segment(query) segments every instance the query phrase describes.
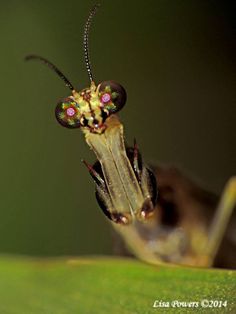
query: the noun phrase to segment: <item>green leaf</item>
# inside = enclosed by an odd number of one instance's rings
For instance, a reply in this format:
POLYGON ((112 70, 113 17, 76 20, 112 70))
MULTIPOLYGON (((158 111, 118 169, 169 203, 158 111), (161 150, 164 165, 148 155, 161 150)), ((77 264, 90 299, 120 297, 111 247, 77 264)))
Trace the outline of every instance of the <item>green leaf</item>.
POLYGON ((44 259, 38 260, 22 258, 1 257, 0 262, 0 314, 7 314, 91 314, 109 313, 118 314, 179 313, 236 313, 236 302, 235 298, 236 284, 236 272, 228 270, 204 269, 163 265, 159 266, 148 265, 135 260, 127 259, 98 258, 44 259), (154 300, 161 300, 165 302, 170 302, 175 300, 188 302, 193 301, 199 302, 203 299, 227 301, 227 307, 203 309, 199 304, 198 309, 173 307, 165 308, 153 308, 154 300))

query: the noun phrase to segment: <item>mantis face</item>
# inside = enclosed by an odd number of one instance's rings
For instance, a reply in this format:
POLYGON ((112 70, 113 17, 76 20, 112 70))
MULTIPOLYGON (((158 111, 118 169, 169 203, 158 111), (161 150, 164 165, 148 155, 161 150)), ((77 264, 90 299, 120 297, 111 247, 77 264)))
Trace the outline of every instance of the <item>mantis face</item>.
POLYGON ((92 82, 90 88, 86 88, 79 92, 73 90, 72 95, 59 102, 55 110, 56 118, 61 125, 70 128, 81 128, 84 132, 88 131, 94 133, 100 134, 104 132, 106 128, 105 122, 108 117, 122 109, 126 101, 126 93, 124 88, 119 84, 113 81, 105 81, 96 86, 94 82, 92 82))

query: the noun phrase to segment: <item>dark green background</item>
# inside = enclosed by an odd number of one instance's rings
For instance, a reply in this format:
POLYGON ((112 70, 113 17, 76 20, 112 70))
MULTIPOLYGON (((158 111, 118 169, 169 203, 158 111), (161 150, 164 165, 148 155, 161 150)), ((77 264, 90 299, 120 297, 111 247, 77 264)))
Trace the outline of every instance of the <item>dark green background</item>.
MULTIPOLYGON (((23 62, 24 55, 36 53, 46 57, 57 65, 79 89, 87 87, 89 83, 83 59, 82 42, 83 27, 90 8, 95 1, 9 1, 0 2, 1 64, 1 147, 0 164, 1 168, 0 195, 0 252, 39 255, 106 253, 111 251, 111 239, 109 225, 97 205, 94 196, 94 185, 81 161, 82 157, 92 163, 95 157, 87 146, 79 130, 68 130, 59 126, 54 117, 54 108, 58 99, 69 95, 69 91, 54 73, 41 64, 23 62)), ((235 98, 235 13, 234 1, 201 1, 197 0, 169 1, 106 1, 102 5, 92 25, 90 41, 92 63, 96 81, 111 79, 116 80, 125 86, 128 94, 128 102, 120 115, 125 125, 127 141, 131 143, 135 136, 146 161, 169 163, 175 163, 201 180, 211 190, 221 192, 228 178, 235 172, 235 98)))

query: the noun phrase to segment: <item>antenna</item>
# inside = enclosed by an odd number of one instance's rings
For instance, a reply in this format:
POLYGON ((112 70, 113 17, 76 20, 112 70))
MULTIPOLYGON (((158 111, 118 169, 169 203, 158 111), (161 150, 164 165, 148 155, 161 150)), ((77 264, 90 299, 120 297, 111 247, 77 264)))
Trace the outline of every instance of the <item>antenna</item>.
POLYGON ((40 56, 36 55, 29 55, 25 57, 26 62, 27 61, 32 60, 36 60, 40 61, 45 64, 51 69, 64 81, 66 86, 67 86, 73 91, 75 90, 72 84, 71 83, 59 69, 53 64, 46 59, 40 56))
POLYGON ((84 55, 85 59, 86 67, 90 81, 93 82, 93 77, 92 73, 90 60, 89 53, 89 33, 92 20, 96 13, 100 5, 99 3, 98 3, 94 5, 94 6, 90 11, 84 29, 83 39, 84 55))

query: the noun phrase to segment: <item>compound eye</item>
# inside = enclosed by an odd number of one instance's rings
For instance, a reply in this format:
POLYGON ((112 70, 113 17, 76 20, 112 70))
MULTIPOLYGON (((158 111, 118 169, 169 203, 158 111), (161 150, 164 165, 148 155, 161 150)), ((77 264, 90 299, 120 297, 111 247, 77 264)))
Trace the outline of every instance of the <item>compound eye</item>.
POLYGON ((118 83, 117 83, 113 81, 105 81, 100 84, 99 93, 100 98, 101 102, 104 106, 105 110, 106 108, 110 114, 115 113, 121 110, 124 106, 126 102, 127 96, 125 89, 118 83))
POLYGON ((81 114, 80 116, 79 106, 72 98, 68 97, 68 98, 63 99, 59 102, 58 103, 55 110, 55 115, 58 122, 63 126, 69 128, 79 128, 80 126, 80 122, 81 114))

